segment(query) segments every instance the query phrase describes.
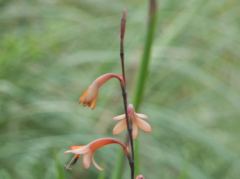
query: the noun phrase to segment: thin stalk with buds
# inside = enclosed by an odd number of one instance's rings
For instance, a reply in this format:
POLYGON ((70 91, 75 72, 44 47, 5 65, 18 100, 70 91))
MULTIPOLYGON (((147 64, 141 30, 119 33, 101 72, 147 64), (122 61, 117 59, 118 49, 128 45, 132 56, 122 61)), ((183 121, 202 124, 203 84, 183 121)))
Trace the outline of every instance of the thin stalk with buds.
POLYGON ((126 13, 124 10, 121 21, 120 38, 120 58, 121 62, 122 74, 124 82, 124 85, 121 85, 122 93, 124 108, 126 119, 128 135, 128 139, 130 146, 131 150, 131 154, 129 162, 130 167, 131 171, 131 178, 133 179, 134 177, 134 146, 132 132, 132 124, 129 118, 128 111, 127 112, 128 101, 126 87, 126 81, 125 68, 124 45, 124 40, 126 25, 126 13))
MULTIPOLYGON (((102 171, 104 169, 98 165, 94 159, 94 152, 99 149, 107 145, 112 144, 117 144, 121 146, 125 155, 127 158, 129 163, 131 174, 131 179, 134 179, 135 175, 135 163, 136 161, 134 155, 134 139, 136 139, 138 135, 138 128, 146 132, 151 132, 152 129, 149 123, 147 122, 148 116, 144 114, 136 112, 133 105, 128 103, 127 86, 125 68, 124 40, 125 33, 126 27, 126 12, 124 11, 121 19, 120 34, 120 57, 122 74, 108 73, 102 75, 95 79, 83 93, 80 97, 79 100, 80 103, 92 109, 96 107, 98 97, 100 89, 105 83, 111 79, 115 78, 119 80, 121 88, 123 101, 124 110, 124 114, 113 117, 114 120, 118 121, 118 122, 113 129, 113 134, 115 135, 120 133, 127 128, 126 142, 124 143, 114 138, 100 138, 93 141, 85 145, 72 145, 69 150, 65 151, 64 154, 70 153, 75 154, 65 167, 67 169, 71 169, 71 166, 75 164, 78 160, 81 155, 83 156, 83 164, 84 168, 88 169, 92 163, 98 170, 102 171)), ((118 172, 123 163, 122 156, 117 164, 117 169, 113 176, 114 179, 117 177, 121 177, 121 173, 118 172)), ((142 175, 138 175, 137 179, 143 178, 142 175)), ((153 4, 152 9, 155 8, 153 4)), ((154 0, 151 1, 154 2, 154 0)))

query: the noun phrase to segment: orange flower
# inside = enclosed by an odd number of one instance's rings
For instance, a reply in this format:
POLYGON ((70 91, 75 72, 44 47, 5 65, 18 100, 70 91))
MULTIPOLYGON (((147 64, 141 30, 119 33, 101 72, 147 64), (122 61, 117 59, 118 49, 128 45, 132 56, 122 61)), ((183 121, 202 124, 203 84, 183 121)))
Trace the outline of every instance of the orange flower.
POLYGON ((80 146, 71 146, 70 149, 72 150, 68 150, 64 152, 65 154, 69 153, 73 153, 74 155, 73 160, 74 162, 70 162, 70 164, 71 166, 71 163, 75 163, 75 159, 76 160, 81 156, 79 155, 83 155, 83 165, 86 169, 90 167, 91 163, 92 162, 95 167, 99 170, 103 170, 96 162, 94 159, 94 152, 100 148, 106 145, 113 144, 119 144, 122 148, 127 157, 129 157, 127 146, 120 141, 116 139, 112 138, 99 138, 101 139, 97 139, 86 145, 80 146))
POLYGON ((99 88, 110 79, 112 78, 116 78, 120 81, 121 85, 125 85, 124 84, 123 80, 122 75, 115 74, 111 73, 107 73, 99 77, 95 80, 92 83, 88 88, 81 96, 79 100, 79 102, 85 106, 87 106, 91 108, 92 109, 94 109, 96 105, 97 98, 98 96, 99 88))
MULTIPOLYGON (((152 128, 151 127, 145 120, 149 118, 144 114, 136 113, 132 104, 129 104, 127 110, 129 118, 132 122, 132 135, 135 140, 138 135, 138 128, 142 129, 145 132, 151 132, 152 128)), ((119 121, 115 126, 113 129, 113 134, 115 135, 120 133, 127 128, 126 118, 125 114, 123 114, 118 116, 117 116, 113 118, 114 120, 119 121)))

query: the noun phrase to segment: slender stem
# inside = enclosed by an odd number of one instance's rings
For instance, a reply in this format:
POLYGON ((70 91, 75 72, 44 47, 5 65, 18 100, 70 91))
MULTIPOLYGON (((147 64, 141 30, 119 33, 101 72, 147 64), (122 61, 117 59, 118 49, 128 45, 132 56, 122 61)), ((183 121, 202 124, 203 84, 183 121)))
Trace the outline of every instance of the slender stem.
MULTIPOLYGON (((153 44, 155 28, 156 24, 157 14, 157 0, 149 0, 149 11, 148 22, 146 39, 144 49, 143 56, 142 56, 140 68, 138 76, 137 83, 134 94, 134 98, 133 102, 136 110, 139 110, 140 106, 141 105, 147 80, 149 64, 150 63, 152 44, 153 44)), ((137 139, 135 142, 135 167, 136 173, 139 173, 139 144, 137 139)))
POLYGON ((120 55, 122 71, 123 81, 124 79, 124 85, 121 85, 122 93, 124 108, 126 119, 127 128, 128 132, 128 136, 131 150, 131 155, 129 161, 129 163, 131 171, 131 178, 134 179, 134 146, 132 132, 132 124, 129 118, 128 112, 127 111, 128 101, 126 87, 126 81, 125 70, 125 66, 124 61, 125 63, 124 52, 124 38, 126 26, 126 12, 123 12, 123 15, 121 21, 120 41, 120 55))
POLYGON ((130 164, 131 172, 131 178, 133 179, 134 177, 134 147, 132 133, 132 125, 130 119, 129 121, 129 116, 127 110, 127 104, 128 106, 127 99, 127 94, 124 86, 122 86, 122 93, 124 105, 124 109, 126 117, 126 121, 127 125, 128 134, 131 150, 131 155, 129 163, 130 164))

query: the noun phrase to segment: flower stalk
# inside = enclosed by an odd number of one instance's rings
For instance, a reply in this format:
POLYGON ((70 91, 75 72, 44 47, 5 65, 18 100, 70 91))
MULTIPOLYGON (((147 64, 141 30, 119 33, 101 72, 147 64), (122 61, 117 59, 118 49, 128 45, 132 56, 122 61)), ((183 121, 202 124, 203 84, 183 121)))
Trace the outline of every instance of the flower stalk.
MULTIPOLYGON (((92 109, 96 107, 97 100, 100 89, 107 81, 114 78, 118 80, 120 83, 123 101, 124 110, 124 114, 117 116, 112 119, 119 121, 113 129, 113 134, 115 135, 120 133, 125 129, 127 129, 126 142, 124 143, 117 139, 113 138, 103 138, 97 139, 93 141, 86 145, 75 145, 70 147, 70 150, 65 151, 65 154, 69 153, 74 154, 71 159, 65 167, 67 169, 71 169, 71 166, 77 162, 80 157, 82 157, 83 164, 84 168, 88 169, 92 163, 98 170, 102 171, 103 169, 95 162, 94 155, 95 151, 107 145, 112 144, 117 144, 121 146, 123 152, 128 160, 131 172, 131 179, 135 179, 135 168, 134 141, 137 137, 139 128, 145 132, 151 132, 152 129, 149 123, 146 121, 148 118, 145 114, 137 113, 135 110, 133 105, 128 103, 128 96, 126 88, 127 88, 125 69, 124 39, 125 35, 126 25, 126 12, 124 11, 121 19, 120 34, 120 57, 122 74, 108 73, 102 75, 94 80, 89 86, 83 93, 80 97, 79 102, 84 105, 92 109)), ((120 167, 122 168, 124 159, 123 161, 122 156, 119 160, 117 167, 117 176, 114 174, 114 178, 118 177, 119 178, 118 174, 122 174, 118 172, 120 167)), ((138 174, 137 179, 141 179, 144 177, 138 174)), ((154 3, 154 0, 150 1, 154 3)), ((153 7, 149 8, 152 9, 153 7)))
POLYGON ((126 87, 126 83, 125 66, 125 62, 124 45, 124 41, 126 25, 126 11, 124 11, 122 17, 121 21, 120 40, 120 56, 122 72, 123 79, 124 81, 124 85, 121 85, 123 101, 124 106, 124 110, 126 118, 127 129, 128 133, 128 137, 129 143, 131 150, 131 154, 129 163, 131 171, 131 179, 135 178, 134 177, 134 168, 135 170, 134 163, 134 147, 132 131, 132 123, 129 118, 128 111, 128 101, 126 87))

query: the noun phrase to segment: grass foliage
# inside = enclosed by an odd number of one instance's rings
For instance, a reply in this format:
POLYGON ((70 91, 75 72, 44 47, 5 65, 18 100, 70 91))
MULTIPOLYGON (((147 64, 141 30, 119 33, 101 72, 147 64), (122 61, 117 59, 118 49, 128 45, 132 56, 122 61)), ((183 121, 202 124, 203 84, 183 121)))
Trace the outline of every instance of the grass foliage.
MULTIPOLYGON (((126 42, 127 75, 129 80, 129 95, 133 96, 135 82, 144 44, 148 3, 143 0, 123 1, 101 0, 54 0, 0 0, 0 163, 0 178, 7 179, 15 178, 24 179, 109 178, 116 160, 118 148, 114 146, 103 149, 97 153, 96 158, 105 167, 105 173, 98 176, 98 172, 93 167, 89 170, 85 170, 77 164, 71 173, 64 171, 63 166, 70 156, 62 155, 69 145, 76 144, 84 144, 95 138, 111 135, 111 130, 114 123, 110 117, 123 112, 120 89, 116 81, 112 81, 102 88, 97 108, 93 112, 78 105, 78 99, 82 91, 99 75, 106 72, 115 72, 120 73, 119 49, 119 22, 122 10, 127 7, 128 15, 126 42)), ((141 111, 149 115, 153 130, 152 135, 142 133, 140 137, 141 171, 147 179, 170 179, 174 178, 183 179, 238 179, 240 174, 240 145, 239 141, 240 133, 240 111, 240 61, 240 27, 239 20, 240 2, 236 0, 159 0, 160 8, 149 76, 141 111)), ((129 170, 126 166, 123 176, 127 179, 129 175, 129 170)))

